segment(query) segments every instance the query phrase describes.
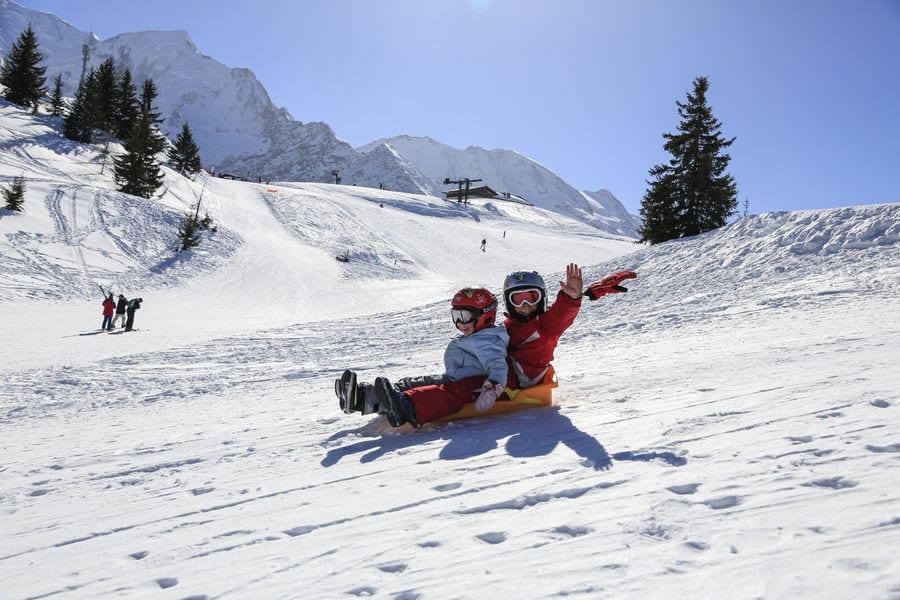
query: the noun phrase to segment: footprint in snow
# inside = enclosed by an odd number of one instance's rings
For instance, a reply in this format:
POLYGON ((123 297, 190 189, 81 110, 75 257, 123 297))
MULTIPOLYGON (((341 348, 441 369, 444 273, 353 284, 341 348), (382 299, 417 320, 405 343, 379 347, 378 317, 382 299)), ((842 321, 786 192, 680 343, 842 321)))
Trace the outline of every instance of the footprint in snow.
POLYGON ((704 551, 709 549, 709 545, 705 542, 693 541, 687 541, 684 545, 693 550, 700 551, 704 551))
POLYGON ((159 588, 165 589, 173 587, 178 585, 178 578, 157 578, 156 583, 161 587, 159 588))
POLYGON ((140 551, 129 554, 129 558, 130 557, 136 560, 140 560, 148 556, 149 552, 147 551, 140 551))
POLYGON ((809 443, 814 439, 810 434, 806 436, 790 436, 786 438, 794 444, 809 443))
POLYGON ((900 452, 900 444, 892 444, 887 446, 881 446, 867 445, 866 447, 869 451, 877 453, 889 453, 900 452))
POLYGON ((387 573, 401 573, 405 571, 408 567, 408 565, 404 563, 390 563, 386 564, 380 565, 377 568, 381 571, 387 573))
POLYGON ((689 483, 691 484, 686 484, 670 486, 665 489, 675 494, 682 495, 687 495, 694 494, 699 489, 700 485, 699 483, 689 483))
POLYGON ((844 416, 845 415, 841 412, 837 411, 832 411, 834 412, 825 413, 817 415, 815 416, 820 419, 824 419, 844 416))
POLYGON ((346 594, 351 596, 364 597, 369 597, 377 595, 377 589, 369 586, 363 586, 361 587, 355 588, 347 591, 346 594))
POLYGON ((887 408, 891 406, 890 403, 884 400, 878 399, 879 400, 874 400, 870 402, 870 404, 876 407, 881 408, 887 408))
POLYGON ((463 485, 460 483, 451 483, 449 484, 443 484, 436 486, 433 488, 435 491, 444 492, 460 488, 463 485))
POLYGON ((556 533, 571 537, 577 537, 591 533, 594 530, 588 526, 576 527, 565 525, 554 528, 553 531, 556 533))
POLYGON ((491 544, 499 544, 505 542, 509 536, 504 532, 488 532, 482 534, 476 535, 476 538, 484 542, 491 544))
POLYGON ((839 476, 838 477, 818 479, 803 485, 829 488, 835 490, 855 487, 859 484, 856 481, 839 476))
POLYGON ((705 505, 715 510, 718 510, 732 507, 740 504, 741 500, 740 496, 723 496, 725 497, 716 498, 699 503, 705 505))

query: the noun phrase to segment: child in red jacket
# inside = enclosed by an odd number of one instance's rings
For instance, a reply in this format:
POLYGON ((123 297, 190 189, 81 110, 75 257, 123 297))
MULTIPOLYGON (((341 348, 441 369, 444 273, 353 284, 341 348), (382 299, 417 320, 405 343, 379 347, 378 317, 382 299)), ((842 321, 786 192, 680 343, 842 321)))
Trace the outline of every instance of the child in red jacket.
POLYGON ((510 338, 508 350, 508 360, 510 367, 507 388, 527 388, 541 383, 547 373, 560 337, 572 324, 580 309, 582 295, 595 300, 609 293, 617 293, 627 291, 619 284, 626 279, 635 278, 636 274, 630 271, 619 271, 591 284, 584 292, 582 270, 576 263, 570 263, 566 269, 566 280, 559 282, 561 288, 553 304, 548 309, 546 287, 542 277, 536 272, 517 271, 507 276, 503 291, 507 318, 504 323, 510 338))

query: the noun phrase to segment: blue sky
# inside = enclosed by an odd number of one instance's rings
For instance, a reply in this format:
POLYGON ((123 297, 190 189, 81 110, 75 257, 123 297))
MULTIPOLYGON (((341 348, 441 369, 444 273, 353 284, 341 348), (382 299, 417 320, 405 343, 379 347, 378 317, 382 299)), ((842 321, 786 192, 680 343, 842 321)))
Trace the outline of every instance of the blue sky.
POLYGON ((608 189, 636 214, 651 166, 667 160, 661 135, 678 127, 676 100, 683 101, 697 76, 708 76, 711 85, 708 99, 726 137, 736 137, 729 172, 736 178, 741 205, 748 199, 751 213, 900 201, 900 0, 259 0, 251 1, 168 0, 20 0, 25 7, 55 13, 79 29, 95 31, 101 38, 141 30, 186 29, 201 52, 227 65, 252 69, 275 102, 301 121, 323 121, 352 146, 399 134, 431 137, 452 147, 512 148, 544 164, 580 190, 608 189))

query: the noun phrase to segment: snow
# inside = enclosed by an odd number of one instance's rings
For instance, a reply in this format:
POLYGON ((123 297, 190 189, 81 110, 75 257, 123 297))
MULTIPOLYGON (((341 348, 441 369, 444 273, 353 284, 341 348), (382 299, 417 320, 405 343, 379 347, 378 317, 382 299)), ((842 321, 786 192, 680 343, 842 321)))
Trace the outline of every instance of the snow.
POLYGON ((357 151, 338 137, 327 123, 298 123, 285 109, 274 106, 265 88, 248 68, 231 68, 201 53, 186 31, 145 31, 121 34, 107 40, 93 39, 89 33, 78 31, 54 15, 28 9, 8 0, 0 0, 0 54, 14 42, 13 32, 19 32, 33 22, 49 82, 61 75, 64 94, 73 96, 83 68, 82 45, 90 39, 89 67, 97 67, 107 58, 113 58, 118 66, 128 67, 138 87, 147 77, 155 82, 159 95, 155 103, 163 119, 161 129, 173 140, 188 122, 206 168, 252 180, 288 179, 294 181, 334 182, 333 171, 338 170, 344 183, 442 197, 448 186, 441 184, 446 177, 480 179, 497 192, 511 192, 540 207, 585 222, 605 232, 637 238, 638 220, 607 190, 600 196, 578 191, 549 168, 515 151, 498 149, 488 151, 474 146, 461 151, 426 137, 398 136, 366 145, 357 151))
POLYGON ((430 197, 360 187, 288 182, 250 183, 200 177, 191 182, 167 171, 163 195, 147 201, 116 192, 99 146, 74 145, 53 132, 54 121, 0 103, 0 181, 26 177, 25 213, 0 212, 0 378, 0 597, 379 598, 900 598, 898 465, 900 385, 900 203, 752 216, 705 235, 646 248, 541 208, 475 201, 469 208, 430 197), (560 378, 553 408, 393 431, 382 418, 343 415, 333 394, 333 379, 349 367, 364 380, 437 372, 452 330, 446 306, 453 290, 477 282, 498 291, 509 270, 537 269, 555 290, 568 261, 583 265, 588 282, 620 268, 638 271, 627 292, 588 303, 562 339, 554 363, 560 378), (133 333, 100 333, 100 285, 144 300, 133 333), (194 252, 172 253, 178 219, 200 198, 217 227, 194 252))

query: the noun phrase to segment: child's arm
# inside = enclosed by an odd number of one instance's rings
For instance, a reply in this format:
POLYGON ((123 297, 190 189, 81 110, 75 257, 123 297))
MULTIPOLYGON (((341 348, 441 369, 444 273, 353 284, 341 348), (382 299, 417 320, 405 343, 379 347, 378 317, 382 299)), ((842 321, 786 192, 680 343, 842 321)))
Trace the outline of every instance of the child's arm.
POLYGON ((509 337, 504 327, 499 326, 477 332, 476 335, 480 334, 475 351, 477 357, 481 363, 488 379, 496 383, 505 384, 508 376, 507 349, 509 337))

